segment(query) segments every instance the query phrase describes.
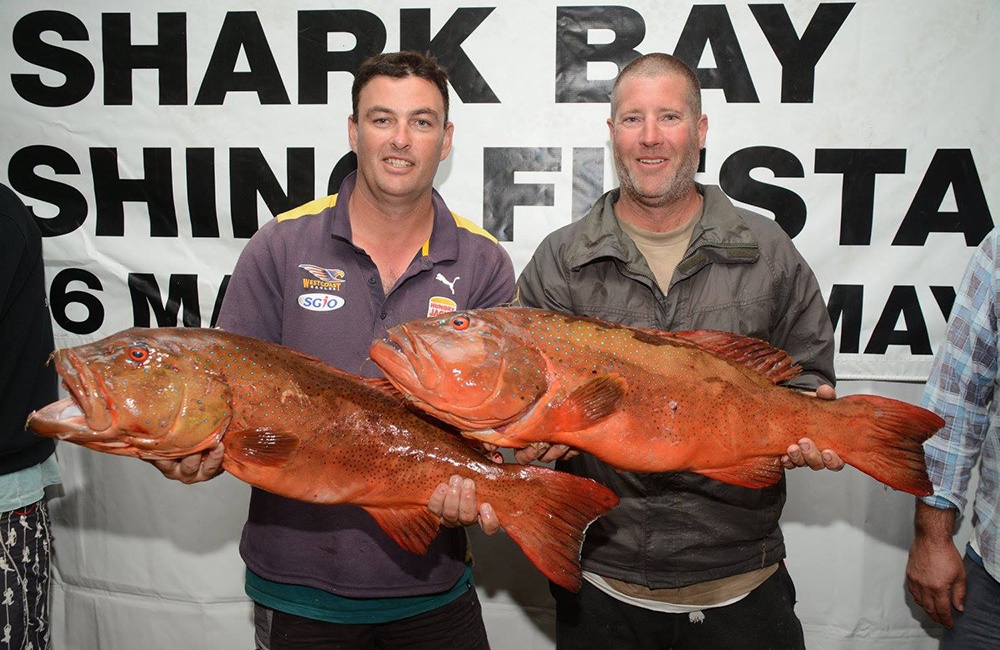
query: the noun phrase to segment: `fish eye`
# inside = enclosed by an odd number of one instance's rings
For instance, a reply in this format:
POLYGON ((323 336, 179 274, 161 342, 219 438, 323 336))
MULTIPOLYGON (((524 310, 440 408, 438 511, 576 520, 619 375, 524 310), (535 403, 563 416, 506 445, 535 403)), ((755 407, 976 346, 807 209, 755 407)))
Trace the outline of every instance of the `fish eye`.
POLYGON ((127 356, 130 361, 140 364, 144 362, 149 358, 150 354, 149 350, 141 346, 132 346, 127 352, 127 356))
POLYGON ((470 321, 468 317, 462 316, 458 316, 452 319, 451 323, 454 329, 461 331, 467 330, 470 325, 470 321))

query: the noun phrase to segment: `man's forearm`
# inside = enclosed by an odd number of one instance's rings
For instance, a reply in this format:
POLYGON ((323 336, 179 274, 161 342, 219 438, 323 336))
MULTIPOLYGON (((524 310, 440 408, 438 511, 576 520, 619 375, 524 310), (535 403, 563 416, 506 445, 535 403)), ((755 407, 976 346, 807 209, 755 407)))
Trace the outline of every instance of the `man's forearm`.
POLYGON ((925 538, 937 541, 951 541, 954 531, 957 510, 951 507, 942 509, 930 506, 918 499, 916 505, 914 520, 915 533, 918 538, 925 538))

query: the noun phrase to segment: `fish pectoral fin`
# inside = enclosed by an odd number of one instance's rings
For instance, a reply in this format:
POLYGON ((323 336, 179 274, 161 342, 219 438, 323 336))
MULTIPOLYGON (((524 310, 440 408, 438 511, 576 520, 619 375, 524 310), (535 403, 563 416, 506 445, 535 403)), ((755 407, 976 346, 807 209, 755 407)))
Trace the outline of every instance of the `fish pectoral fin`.
POLYGON ((783 475, 784 469, 779 457, 769 456, 761 456, 749 460, 745 463, 724 468, 691 470, 713 479, 734 485, 749 488, 762 488, 771 486, 779 482, 783 475))
POLYGON ((424 507, 417 507, 393 509, 369 507, 363 507, 376 521, 381 528, 402 548, 416 554, 425 554, 432 540, 439 534, 440 520, 424 507))
POLYGON ((297 435, 288 432, 266 428, 256 428, 233 431, 227 431, 224 435, 222 440, 225 448, 225 454, 238 463, 278 467, 285 465, 294 455, 298 449, 301 441, 297 435))
POLYGON ((587 428, 617 413, 628 390, 628 382, 618 375, 606 374, 591 379, 578 387, 560 403, 552 407, 546 417, 546 424, 557 431, 576 431, 587 428))
POLYGON ((387 393, 402 403, 407 402, 407 397, 393 384, 388 379, 382 378, 360 378, 362 382, 376 389, 387 393))

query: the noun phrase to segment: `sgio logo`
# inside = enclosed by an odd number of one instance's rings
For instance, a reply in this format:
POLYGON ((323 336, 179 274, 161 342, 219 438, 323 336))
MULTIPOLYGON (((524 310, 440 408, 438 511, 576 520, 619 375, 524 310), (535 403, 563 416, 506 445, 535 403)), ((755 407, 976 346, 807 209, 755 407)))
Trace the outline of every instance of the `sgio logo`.
POLYGON ((345 304, 345 300, 339 296, 320 293, 302 294, 298 299, 298 304, 302 307, 308 310, 321 312, 328 311, 332 311, 340 308, 345 304))

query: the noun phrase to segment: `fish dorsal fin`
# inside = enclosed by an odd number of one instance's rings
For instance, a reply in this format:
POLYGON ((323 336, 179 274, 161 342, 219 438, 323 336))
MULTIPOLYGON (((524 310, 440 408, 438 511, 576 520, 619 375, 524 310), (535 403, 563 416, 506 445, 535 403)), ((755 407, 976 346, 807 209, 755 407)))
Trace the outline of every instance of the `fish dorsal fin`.
POLYGON ((761 488, 768 487, 777 483, 781 480, 784 470, 779 458, 775 456, 761 456, 748 459, 744 463, 728 467, 709 470, 697 470, 698 473, 713 479, 734 485, 750 488, 761 488))
POLYGON ((734 333, 712 330, 696 330, 694 331, 664 332, 670 337, 691 343, 709 352, 752 370, 775 384, 792 379, 800 374, 801 369, 785 351, 775 347, 763 340, 734 333))
POLYGON ((223 438, 226 455, 243 464, 253 464, 271 467, 282 467, 292 458, 298 449, 301 441, 299 437, 287 432, 263 427, 233 431, 227 431, 223 438))
POLYGON ((369 507, 363 508, 373 517, 381 528, 401 547, 413 553, 425 554, 432 540, 439 534, 440 520, 424 507, 416 507, 392 509, 369 507))
POLYGON ((546 423, 559 431, 575 431, 587 428, 615 414, 628 390, 628 384, 622 377, 612 374, 606 374, 590 379, 577 388, 558 404, 552 407, 546 419, 546 423))

